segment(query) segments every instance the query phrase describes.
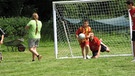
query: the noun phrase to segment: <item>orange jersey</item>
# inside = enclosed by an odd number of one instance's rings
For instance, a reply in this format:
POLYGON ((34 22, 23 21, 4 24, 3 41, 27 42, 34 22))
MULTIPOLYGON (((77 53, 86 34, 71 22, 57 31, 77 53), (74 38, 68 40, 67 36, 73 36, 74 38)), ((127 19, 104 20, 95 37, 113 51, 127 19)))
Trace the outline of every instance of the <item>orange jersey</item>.
POLYGON ((94 37, 92 41, 89 41, 89 44, 91 51, 98 51, 99 47, 101 43, 99 39, 95 36, 94 37))
POLYGON ((87 26, 89 27, 84 27, 83 26, 79 27, 80 28, 76 31, 76 35, 80 35, 78 34, 83 33, 86 35, 84 36, 88 36, 91 31, 92 33, 91 27, 87 26))
MULTIPOLYGON (((88 36, 91 31, 92 33, 91 27, 89 27, 89 26, 84 28, 83 26, 79 27, 79 29, 77 29, 76 34, 77 35, 81 34, 79 33, 84 33, 86 37, 88 36)), ((83 43, 89 41, 89 40, 90 39, 86 38, 82 40, 79 40, 79 43, 83 43)))

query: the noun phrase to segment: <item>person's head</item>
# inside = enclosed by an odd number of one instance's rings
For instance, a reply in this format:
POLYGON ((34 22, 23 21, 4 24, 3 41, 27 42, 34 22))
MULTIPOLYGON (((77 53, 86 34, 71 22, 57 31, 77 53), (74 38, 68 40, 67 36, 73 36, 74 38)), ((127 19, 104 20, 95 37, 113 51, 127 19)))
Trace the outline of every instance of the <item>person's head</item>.
POLYGON ((90 38, 88 39, 93 40, 94 36, 94 33, 90 33, 90 38))
POLYGON ((83 23, 84 28, 85 27, 89 26, 89 21, 88 20, 84 20, 83 23))
POLYGON ((128 0, 125 2, 127 5, 128 9, 132 9, 132 8, 134 4, 132 0, 128 0))
POLYGON ((32 16, 32 17, 34 20, 38 20, 39 17, 37 13, 33 13, 32 16))

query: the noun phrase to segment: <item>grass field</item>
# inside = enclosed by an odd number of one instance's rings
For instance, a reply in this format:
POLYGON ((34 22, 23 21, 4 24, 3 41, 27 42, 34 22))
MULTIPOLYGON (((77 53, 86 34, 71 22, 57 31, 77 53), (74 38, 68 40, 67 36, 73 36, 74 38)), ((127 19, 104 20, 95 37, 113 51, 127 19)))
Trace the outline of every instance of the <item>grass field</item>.
MULTIPOLYGON (((97 59, 93 59, 85 60, 80 58, 72 59, 55 59, 54 51, 54 47, 53 42, 44 42, 46 43, 41 43, 40 47, 38 49, 39 53, 44 56, 43 57, 41 61, 35 60, 37 61, 33 62, 31 60, 31 54, 28 50, 27 48, 25 52, 16 52, 8 51, 2 52, 4 59, 0 64, 0 76, 134 76, 135 72, 135 63, 130 61, 134 58, 132 56, 114 57, 101 57, 97 59)), ((1 48, 4 47, 3 45, 1 48)), ((6 51, 6 48, 5 49, 6 51)))

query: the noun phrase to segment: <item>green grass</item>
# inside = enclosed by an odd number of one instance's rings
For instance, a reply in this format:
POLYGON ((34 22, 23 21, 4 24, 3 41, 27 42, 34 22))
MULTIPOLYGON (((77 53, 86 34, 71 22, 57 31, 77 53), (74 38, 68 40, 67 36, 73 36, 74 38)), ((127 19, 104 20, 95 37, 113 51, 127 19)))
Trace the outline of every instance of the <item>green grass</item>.
MULTIPOLYGON (((118 57, 112 57, 104 58, 102 57, 97 59, 93 59, 85 60, 80 58, 72 59, 55 59, 54 51, 54 47, 52 42, 42 42, 39 48, 38 47, 38 51, 42 56, 43 54, 43 57, 41 61, 35 60, 37 61, 33 62, 31 60, 31 54, 28 50, 27 48, 25 52, 18 52, 7 51, 2 52, 4 59, 0 64, 0 76, 134 76, 135 72, 135 63, 131 62, 132 58, 132 56, 118 57)), ((1 48, 4 47, 3 45, 1 48)), ((6 48, 4 49, 6 50, 6 48)))

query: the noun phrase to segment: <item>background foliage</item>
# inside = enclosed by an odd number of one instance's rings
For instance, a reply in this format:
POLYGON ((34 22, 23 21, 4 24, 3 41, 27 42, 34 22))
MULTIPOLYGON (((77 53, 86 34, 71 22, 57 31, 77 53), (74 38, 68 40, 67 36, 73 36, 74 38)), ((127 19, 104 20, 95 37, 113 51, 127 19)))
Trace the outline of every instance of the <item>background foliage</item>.
MULTIPOLYGON (((1 17, 0 20, 0 26, 1 24, 0 28, 2 28, 6 34, 5 37, 7 38, 14 39, 19 38, 23 38, 27 37, 27 30, 26 32, 25 27, 27 24, 31 19, 27 17, 13 17, 9 18, 1 17)), ((52 20, 48 20, 48 22, 43 22, 43 24, 41 32, 42 36, 42 40, 53 40, 53 31, 52 20)))
POLYGON ((23 17, 15 17, 7 18, 4 17, 0 18, 0 25, 2 26, 0 26, 4 31, 6 35, 4 36, 7 37, 15 38, 18 37, 23 37, 27 34, 26 33, 25 29, 24 29, 26 25, 30 19, 31 18, 23 17))
POLYGON ((33 12, 37 12, 39 15, 39 20, 41 20, 43 24, 42 35, 43 39, 48 40, 53 40, 53 32, 52 28, 53 30, 52 19, 52 9, 51 11, 52 5, 52 0, 0 0, 0 26, 4 31, 6 33, 6 37, 12 36, 12 38, 20 37, 18 38, 26 36, 26 32, 24 28, 25 26, 29 21, 33 12))
MULTIPOLYGON (((52 1, 70 1, 68 0, 0 0, 0 15, 1 19, 0 20, 5 20, 1 22, 0 23, 0 27, 4 29, 6 31, 7 35, 12 35, 12 33, 13 35, 12 30, 15 34, 16 35, 22 36, 22 34, 20 35, 20 32, 18 35, 18 31, 20 31, 28 21, 31 16, 31 15, 33 12, 37 12, 39 15, 40 19, 43 23, 42 35, 46 37, 43 37, 43 39, 48 39, 49 37, 49 40, 53 40, 53 28, 52 11, 52 1), (7 21, 6 19, 7 17, 7 21), (21 18, 18 18, 19 17, 21 18), (14 19, 16 20, 13 20, 14 19)), ((118 5, 117 7, 119 8, 115 9, 112 10, 116 10, 121 13, 124 11, 127 11, 124 6, 122 7, 118 7, 126 1, 124 0, 115 0, 116 3, 113 4, 118 5)), ((79 7, 79 4, 78 7, 75 7, 81 10, 85 8, 86 7, 90 7, 92 6, 86 5, 83 6, 85 7, 79 7)), ((84 13, 84 11, 79 11, 77 12, 81 12, 83 13, 78 16, 82 16, 82 14, 89 15, 89 13, 84 13)), ((108 5, 108 8, 105 9, 110 10, 113 8, 109 8, 110 5, 109 4, 105 4, 108 5)), ((70 6, 66 6, 66 8, 73 8, 70 6)), ((108 12, 110 11, 103 13, 112 14, 108 12)), ((21 33, 24 33, 24 32, 21 31, 21 33)), ((73 12, 74 14, 74 9, 73 12)), ((70 9, 69 11, 71 11, 70 9)), ((66 15, 66 12, 65 13, 66 15)))

